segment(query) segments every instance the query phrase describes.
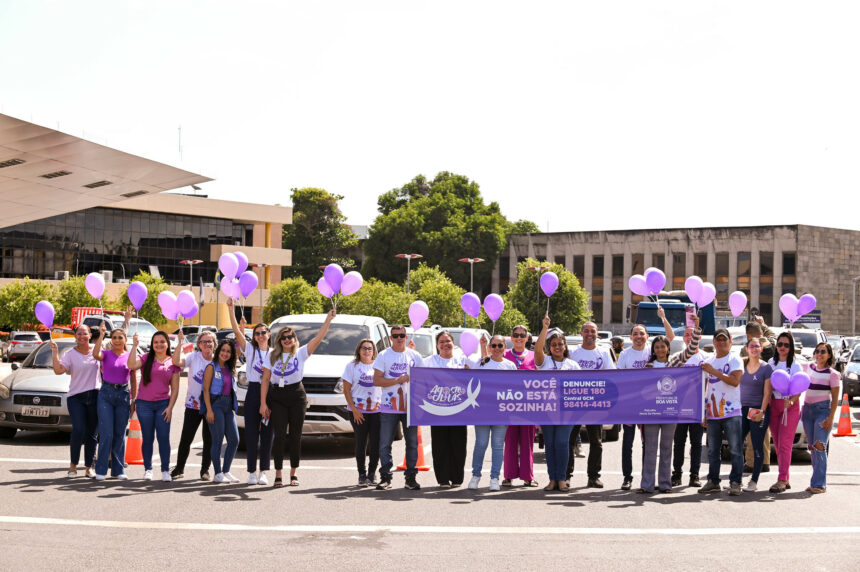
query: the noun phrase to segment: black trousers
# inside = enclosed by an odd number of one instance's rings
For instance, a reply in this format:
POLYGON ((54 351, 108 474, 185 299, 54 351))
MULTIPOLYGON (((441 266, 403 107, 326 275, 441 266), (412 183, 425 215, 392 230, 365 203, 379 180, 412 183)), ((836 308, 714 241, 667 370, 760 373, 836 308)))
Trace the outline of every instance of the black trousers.
POLYGON ((355 454, 357 469, 360 476, 374 476, 378 467, 379 459, 380 417, 379 413, 363 414, 364 419, 363 423, 357 424, 351 414, 350 420, 354 431, 355 445, 355 454), (366 468, 365 460, 369 455, 369 463, 366 468))
POLYGON ((177 454, 177 461, 174 470, 175 473, 184 473, 185 466, 190 452, 190 447, 196 435, 198 428, 202 422, 203 427, 203 446, 201 470, 201 474, 208 472, 211 464, 211 445, 212 441, 208 423, 203 423, 203 416, 201 416, 199 410, 185 408, 182 431, 177 454))
MULTIPOLYGON (((599 479, 602 466, 602 425, 585 425, 589 443, 589 451, 587 461, 587 475, 589 480, 599 479)), ((574 466, 575 456, 573 452, 576 445, 576 441, 582 425, 574 425, 571 435, 569 443, 570 448, 570 452, 566 474, 567 480, 569 481, 574 470, 574 466)))
POLYGON ((690 476, 698 476, 700 470, 702 454, 702 440, 705 429, 700 423, 688 423, 686 424, 677 424, 674 436, 673 469, 673 476, 680 477, 683 475, 683 466, 685 455, 686 438, 688 433, 690 437, 690 476))
POLYGON ((260 413, 260 402, 261 392, 260 383, 251 382, 248 387, 244 403, 244 412, 247 470, 250 474, 257 471, 258 450, 259 452, 259 466, 261 472, 269 470, 272 450, 273 432, 272 423, 262 424, 263 419, 260 413))
POLYGON ((464 477, 464 469, 466 457, 467 428, 463 426, 431 426, 431 432, 433 467, 438 484, 462 484, 464 477))
POLYGON ((271 411, 270 422, 273 426, 274 440, 272 450, 274 461, 275 470, 282 470, 286 447, 289 446, 290 465, 292 469, 299 467, 301 455, 301 441, 303 425, 307 406, 307 398, 303 383, 299 383, 282 386, 270 385, 267 398, 271 411))

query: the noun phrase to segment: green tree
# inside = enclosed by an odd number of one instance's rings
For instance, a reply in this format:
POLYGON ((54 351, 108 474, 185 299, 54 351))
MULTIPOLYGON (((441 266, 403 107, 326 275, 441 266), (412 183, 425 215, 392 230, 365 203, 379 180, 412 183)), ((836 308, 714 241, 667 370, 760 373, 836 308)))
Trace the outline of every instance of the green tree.
POLYGON ((281 316, 308 313, 314 314, 324 312, 323 298, 316 288, 300 277, 285 278, 271 289, 269 297, 263 311, 263 321, 268 323, 281 316))
POLYGON ((343 296, 338 301, 338 312, 343 314, 378 316, 384 319, 388 324, 409 323, 408 316, 408 309, 411 303, 416 300, 415 294, 407 294, 399 284, 387 283, 372 278, 367 280, 359 291, 349 296, 343 296))
MULTIPOLYGON (((35 315, 35 304, 43 299, 50 302, 54 305, 56 314, 58 302, 58 292, 54 286, 40 280, 32 280, 26 278, 8 284, 0 289, 0 324, 13 329, 36 329, 39 323, 35 315)), ((55 314, 55 323, 62 323, 57 320, 55 314)))
POLYGON ((488 284, 499 255, 505 247, 507 234, 512 226, 502 214, 497 203, 485 204, 477 183, 464 176, 441 171, 431 182, 421 174, 399 189, 392 189, 378 198, 379 216, 375 219, 364 247, 366 258, 363 268, 364 275, 386 281, 400 281, 404 279, 406 262, 394 259, 398 253, 420 253, 429 266, 437 266, 456 284, 466 288, 469 284, 470 266, 458 261, 465 257, 479 257, 488 261, 474 266, 476 284, 488 284))
POLYGON ((482 328, 487 330, 487 331, 509 336, 516 325, 527 324, 525 316, 516 308, 512 306, 506 296, 502 296, 505 300, 505 307, 495 326, 482 308, 478 318, 477 319, 467 316, 466 325, 471 328, 482 328))
POLYGON ((284 226, 282 239, 283 247, 292 251, 293 265, 283 270, 293 276, 300 276, 313 285, 321 275, 320 266, 335 262, 346 268, 355 268, 355 261, 346 256, 346 250, 357 244, 357 238, 345 222, 346 220, 339 208, 338 203, 343 197, 318 188, 293 189, 290 193, 293 205, 293 224, 284 226))
POLYGON ((588 307, 588 295, 575 276, 561 265, 529 258, 518 264, 518 278, 516 283, 510 290, 506 297, 508 301, 525 315, 529 327, 532 332, 540 332, 542 318, 547 312, 547 298, 539 288, 539 270, 528 270, 528 267, 548 266, 550 270, 559 276, 559 287, 549 300, 549 314, 553 327, 558 327, 569 333, 578 332, 582 324, 591 318, 591 313, 588 307))
MULTIPOLYGON (((170 287, 161 277, 155 277, 145 271, 141 271, 130 281, 141 281, 147 288, 147 297, 143 305, 138 313, 139 318, 146 320, 155 325, 163 324, 167 321, 162 314, 160 307, 157 300, 159 294, 170 287)), ((118 309, 123 309, 132 304, 127 293, 128 288, 126 287, 118 301, 118 309)))
POLYGON ((524 234, 528 233, 535 234, 541 232, 537 224, 531 221, 521 219, 511 224, 508 230, 508 234, 524 234))
POLYGON ((76 307, 93 307, 98 306, 100 301, 103 308, 109 308, 110 303, 105 293, 99 302, 93 298, 86 289, 85 284, 85 280, 86 276, 75 276, 65 280, 60 281, 58 285, 58 298, 55 306, 56 314, 56 322, 60 324, 70 324, 72 309, 76 307))

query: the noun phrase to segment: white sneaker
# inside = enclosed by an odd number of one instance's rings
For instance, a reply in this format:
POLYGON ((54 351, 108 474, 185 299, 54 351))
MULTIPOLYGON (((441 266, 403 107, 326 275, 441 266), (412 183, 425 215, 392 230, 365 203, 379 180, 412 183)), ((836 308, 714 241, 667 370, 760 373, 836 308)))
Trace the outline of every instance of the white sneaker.
POLYGON ((162 474, 162 481, 165 482, 171 482, 172 478, 169 471, 163 471, 162 474))
POLYGON ((250 473, 248 477, 248 484, 251 485, 256 485, 258 482, 256 473, 250 473))
POLYGON ((216 483, 226 483, 230 481, 227 478, 224 473, 217 473, 214 478, 213 481, 216 483))
POLYGON ((152 481, 153 475, 153 471, 151 470, 145 470, 144 477, 143 475, 143 480, 148 481, 152 481))
POLYGON ((268 485, 268 480, 266 474, 266 473, 261 471, 257 480, 257 484, 260 485, 268 485))
POLYGON ((103 481, 106 479, 106 475, 102 475, 96 474, 94 478, 95 478, 96 481, 103 481))
POLYGON ((239 479, 233 475, 232 474, 231 472, 227 472, 223 474, 229 481, 230 482, 235 483, 240 482, 240 479, 239 479))
POLYGON ((477 489, 480 482, 481 477, 479 476, 473 476, 470 481, 468 485, 469 490, 470 489, 477 489))
POLYGON ((754 480, 750 480, 747 485, 743 490, 746 492, 756 492, 757 490, 757 484, 754 480))
POLYGON ((118 474, 116 478, 120 480, 128 480, 129 477, 128 477, 126 473, 118 474))
POLYGON ((490 479, 490 483, 489 490, 492 491, 500 491, 500 483, 498 478, 492 478, 490 479))

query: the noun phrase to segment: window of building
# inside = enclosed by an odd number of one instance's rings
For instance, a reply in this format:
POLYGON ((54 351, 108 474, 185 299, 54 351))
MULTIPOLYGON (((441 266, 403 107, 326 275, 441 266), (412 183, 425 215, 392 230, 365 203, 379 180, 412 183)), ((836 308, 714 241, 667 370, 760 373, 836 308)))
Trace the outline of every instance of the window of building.
POLYGON ((624 255, 612 255, 612 262, 611 304, 610 309, 610 321, 614 323, 621 323, 623 320, 623 296, 625 284, 624 269, 624 255))
POLYGON ((673 253, 672 258, 673 262, 672 269, 673 275, 671 284, 666 285, 673 290, 683 290, 684 288, 686 277, 686 253, 673 253))
POLYGON ((508 253, 504 252, 500 257, 498 262, 499 274, 499 291, 506 292, 510 284, 510 259, 508 253))
POLYGON ((737 252, 737 289, 745 293, 749 298, 751 283, 751 252, 737 252))
POLYGON ((562 265, 560 266, 566 267, 566 256, 563 254, 559 255, 555 255, 554 260, 555 264, 562 265))
POLYGON ((696 253, 694 256, 694 275, 698 276, 704 281, 708 281, 707 270, 707 253, 696 253))
POLYGON ((592 266, 593 270, 591 298, 592 300, 592 308, 594 316, 594 320, 600 323, 603 319, 603 309, 604 261, 604 256, 600 255, 593 256, 592 266))
POLYGON ((789 293, 796 294, 796 254, 792 252, 784 252, 783 257, 782 292, 784 294, 789 293))
POLYGON ((579 281, 580 285, 584 285, 585 267, 584 255, 577 255, 573 257, 573 272, 579 281))
POLYGON ((612 258, 612 274, 613 278, 618 277, 623 278, 624 274, 624 255, 613 255, 612 258))
POLYGON ((727 304, 727 299, 729 292, 729 253, 725 252, 716 252, 715 285, 718 299, 717 306, 727 304))
POLYGON ((759 312, 769 324, 774 323, 773 308, 773 291, 774 269, 774 257, 773 252, 759 252, 760 273, 759 280, 759 312))

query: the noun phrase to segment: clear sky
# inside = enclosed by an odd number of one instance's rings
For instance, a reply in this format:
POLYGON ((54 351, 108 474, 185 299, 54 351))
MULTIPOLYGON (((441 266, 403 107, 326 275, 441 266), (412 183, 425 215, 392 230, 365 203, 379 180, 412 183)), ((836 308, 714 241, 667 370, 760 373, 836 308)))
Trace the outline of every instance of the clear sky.
POLYGON ((291 187, 316 186, 345 197, 340 206, 352 224, 370 224, 376 215, 376 196, 422 173, 430 177, 445 169, 477 180, 487 201, 497 201, 508 219, 526 218, 551 231, 799 223, 860 229, 853 207, 860 178, 859 4, 855 2, 542 1, 538 2, 403 1, 241 1, 0 1, 0 111, 216 178, 203 189, 215 198, 287 204, 291 187))

